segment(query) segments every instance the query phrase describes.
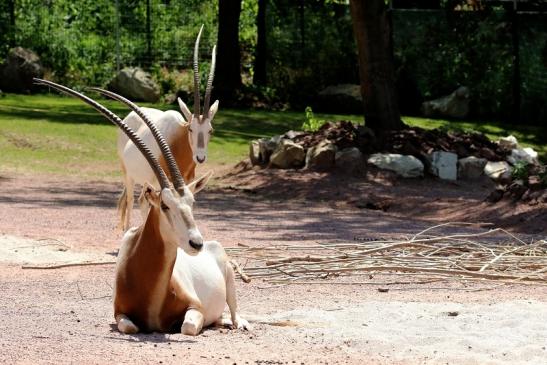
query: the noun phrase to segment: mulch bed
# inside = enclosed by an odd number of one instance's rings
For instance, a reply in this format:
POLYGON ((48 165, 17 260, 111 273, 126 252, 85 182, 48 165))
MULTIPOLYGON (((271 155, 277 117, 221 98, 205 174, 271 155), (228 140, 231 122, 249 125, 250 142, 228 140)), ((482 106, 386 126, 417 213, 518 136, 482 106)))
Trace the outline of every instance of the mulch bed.
POLYGON ((435 151, 453 152, 460 158, 472 156, 484 158, 490 161, 504 161, 510 152, 501 148, 482 133, 477 133, 450 131, 445 131, 441 129, 428 130, 416 127, 412 127, 402 130, 388 132, 381 144, 369 128, 361 126, 355 126, 351 121, 327 122, 317 132, 305 132, 294 137, 293 141, 308 149, 326 139, 332 141, 340 149, 351 147, 358 147, 363 153, 368 154, 380 152, 385 153, 395 153, 415 156, 420 159, 435 151))
MULTIPOLYGON (((358 147, 364 154, 383 153, 394 153, 406 155, 412 155, 421 160, 427 167, 430 163, 427 156, 435 151, 442 151, 455 153, 461 158, 472 156, 486 159, 490 161, 505 161, 510 152, 502 148, 483 134, 477 132, 449 131, 442 129, 427 130, 417 127, 411 127, 397 131, 389 131, 382 140, 376 138, 373 132, 367 127, 354 125, 351 121, 340 121, 336 122, 327 122, 316 132, 299 132, 291 139, 296 143, 301 145, 306 149, 314 146, 327 139, 334 143, 339 150, 351 147, 358 147)), ((497 187, 487 199, 493 203, 505 198, 517 201, 521 200, 533 204, 545 201, 547 194, 542 183, 538 183, 545 168, 539 167, 542 171, 535 171, 532 166, 524 181, 515 183, 510 181, 497 187)))

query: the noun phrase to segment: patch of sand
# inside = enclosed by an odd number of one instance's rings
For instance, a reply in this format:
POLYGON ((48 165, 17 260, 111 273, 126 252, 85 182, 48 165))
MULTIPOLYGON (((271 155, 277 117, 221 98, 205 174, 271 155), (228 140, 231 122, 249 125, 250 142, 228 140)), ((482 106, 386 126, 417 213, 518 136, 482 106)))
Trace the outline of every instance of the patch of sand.
POLYGON ((307 308, 275 313, 261 317, 248 316, 251 321, 285 327, 286 331, 297 337, 319 338, 328 343, 338 343, 349 353, 362 351, 367 348, 371 348, 396 362, 406 363, 410 359, 423 359, 425 363, 444 364, 547 364, 547 307, 543 301, 511 300, 492 304, 477 304, 446 302, 433 303, 413 302, 383 302, 375 301, 361 302, 349 308, 337 308, 330 310, 307 308))
POLYGON ((75 251, 63 243, 52 240, 33 240, 10 235, 0 235, 0 263, 28 265, 55 265, 88 262, 106 262, 114 260, 112 256, 107 255, 96 252, 85 252, 75 251))

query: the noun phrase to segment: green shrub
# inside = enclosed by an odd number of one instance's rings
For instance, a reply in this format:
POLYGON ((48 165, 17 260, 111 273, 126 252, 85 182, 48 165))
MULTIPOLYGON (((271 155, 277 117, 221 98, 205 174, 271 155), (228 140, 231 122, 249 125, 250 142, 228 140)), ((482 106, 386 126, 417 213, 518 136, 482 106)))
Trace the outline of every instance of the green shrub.
POLYGON ((518 161, 514 164, 513 169, 511 175, 513 179, 517 179, 526 181, 528 179, 529 175, 529 163, 525 161, 518 161))
POLYGON ((311 107, 307 106, 305 109, 305 120, 301 127, 302 130, 309 132, 314 132, 320 129, 322 125, 326 123, 326 121, 315 118, 314 114, 311 107))

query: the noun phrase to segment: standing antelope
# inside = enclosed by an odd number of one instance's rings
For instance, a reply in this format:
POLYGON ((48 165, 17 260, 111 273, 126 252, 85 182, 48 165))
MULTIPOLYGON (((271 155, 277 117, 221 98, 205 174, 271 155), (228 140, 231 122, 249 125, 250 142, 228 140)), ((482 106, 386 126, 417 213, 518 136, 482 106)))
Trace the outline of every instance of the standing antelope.
MULTIPOLYGON (((166 162, 157 147, 151 143, 154 138, 149 128, 143 124, 143 112, 149 117, 166 138, 169 146, 173 152, 174 158, 186 181, 194 180, 196 164, 205 163, 207 156, 207 148, 213 129, 211 123, 218 109, 219 101, 215 101, 211 106, 210 101, 214 76, 216 59, 216 46, 213 46, 211 66, 207 82, 204 100, 203 115, 200 109, 200 81, 198 63, 199 44, 203 28, 202 26, 195 41, 193 66, 194 86, 194 110, 193 114, 181 99, 177 98, 182 115, 176 111, 165 111, 149 108, 141 108, 139 112, 133 111, 123 120, 129 127, 136 131, 140 138, 148 145, 152 145, 151 150, 153 154, 159 161, 161 166, 165 168, 166 162)), ((143 186, 144 182, 148 182, 157 187, 153 171, 146 163, 142 155, 134 144, 124 133, 120 132, 118 136, 117 149, 121 162, 124 179, 124 187, 118 202, 118 210, 120 218, 119 226, 125 231, 130 226, 130 216, 134 200, 134 187, 135 183, 143 186)), ((125 102, 125 101, 104 90, 93 88, 105 95, 125 102)), ((142 194, 139 201, 143 201, 142 194)))
MULTIPOLYGON (((235 275, 222 246, 216 241, 203 242, 203 238, 194 221, 192 210, 195 194, 205 186, 210 174, 200 177, 187 186, 162 135, 152 126, 153 133, 164 156, 173 182, 172 186, 159 162, 141 138, 118 117, 99 103, 73 90, 46 80, 34 79, 37 84, 49 86, 80 99, 93 107, 121 129, 133 142, 145 158, 160 186, 159 192, 151 184, 145 183, 143 196, 149 206, 144 225, 127 230, 117 259, 114 303, 114 314, 119 331, 123 333, 149 332, 154 331, 167 332, 180 329, 183 334, 198 335, 203 327, 213 324, 231 324, 222 315, 226 302, 230 310, 232 326, 249 330, 249 323, 238 315, 235 288, 235 275)), ((139 108, 130 102, 131 107, 139 108)))

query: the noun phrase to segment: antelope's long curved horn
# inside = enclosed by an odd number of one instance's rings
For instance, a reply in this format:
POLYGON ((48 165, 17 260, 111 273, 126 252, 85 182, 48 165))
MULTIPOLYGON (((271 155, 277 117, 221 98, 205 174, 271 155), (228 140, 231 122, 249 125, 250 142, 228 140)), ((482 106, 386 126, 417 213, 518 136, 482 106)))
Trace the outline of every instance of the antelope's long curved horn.
POLYGON ((216 44, 213 48, 212 53, 211 65, 210 72, 208 78, 207 83, 204 100, 204 113, 203 111, 204 118, 209 116, 208 115, 210 106, 210 101, 215 70, 216 62, 216 44))
POLYGON ((67 87, 43 79, 33 78, 34 84, 48 86, 62 92, 80 99, 95 109, 110 121, 116 125, 130 138, 147 160, 155 174, 162 189, 169 188, 169 181, 164 171, 149 149, 135 132, 130 128, 116 115, 102 105, 88 97, 67 87))
POLYGON ((194 117, 199 119, 200 115, 200 94, 199 96, 200 88, 200 84, 199 67, 198 63, 199 45, 200 40, 204 25, 202 25, 199 32, 195 43, 194 52, 193 72, 194 74, 194 117))
POLYGON ((110 91, 95 87, 90 87, 89 89, 111 98, 119 101, 125 104, 139 116, 145 123, 151 131, 166 160, 173 182, 174 187, 179 193, 183 194, 183 188, 185 184, 183 177, 177 165, 171 150, 164 137, 152 121, 140 107, 124 97, 110 91))

